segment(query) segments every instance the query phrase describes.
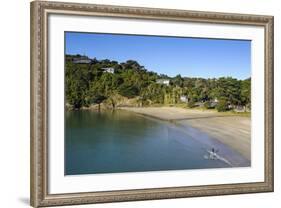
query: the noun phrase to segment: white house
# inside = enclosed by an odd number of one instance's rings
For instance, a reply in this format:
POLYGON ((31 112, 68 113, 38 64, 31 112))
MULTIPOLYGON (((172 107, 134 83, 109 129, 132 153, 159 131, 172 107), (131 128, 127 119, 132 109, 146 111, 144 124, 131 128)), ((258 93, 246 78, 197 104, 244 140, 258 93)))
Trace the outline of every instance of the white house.
POLYGON ((158 79, 157 78, 156 83, 161 84, 167 85, 167 87, 170 83, 170 80, 168 79, 158 79))
POLYGON ((215 99, 212 101, 217 103, 218 101, 218 99, 217 98, 213 98, 215 99))
POLYGON ((115 68, 109 67, 105 68, 103 68, 101 69, 105 71, 103 72, 112 73, 113 74, 115 70, 113 69, 115 68))
POLYGON ((187 96, 182 95, 181 97, 180 95, 180 101, 183 102, 187 103, 188 101, 188 100, 187 96))

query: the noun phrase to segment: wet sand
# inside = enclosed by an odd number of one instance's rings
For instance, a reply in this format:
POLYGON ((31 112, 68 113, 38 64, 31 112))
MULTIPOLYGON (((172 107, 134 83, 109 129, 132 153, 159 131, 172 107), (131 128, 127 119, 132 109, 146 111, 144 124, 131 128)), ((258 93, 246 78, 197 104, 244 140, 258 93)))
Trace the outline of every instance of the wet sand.
POLYGON ((251 160, 251 121, 250 117, 244 116, 240 116, 236 114, 226 113, 220 113, 215 111, 207 110, 188 109, 173 107, 145 107, 141 108, 129 107, 122 107, 121 109, 130 111, 155 118, 163 120, 172 121, 176 122, 184 126, 190 126, 199 130, 206 133, 213 138, 216 139, 232 148, 234 150, 238 152, 246 158, 246 159, 251 160))

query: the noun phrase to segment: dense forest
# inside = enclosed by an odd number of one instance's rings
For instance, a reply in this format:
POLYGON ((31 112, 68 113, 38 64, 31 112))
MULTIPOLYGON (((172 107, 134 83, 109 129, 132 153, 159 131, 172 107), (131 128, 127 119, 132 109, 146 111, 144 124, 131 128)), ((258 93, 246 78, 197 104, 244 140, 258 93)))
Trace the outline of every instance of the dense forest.
POLYGON ((105 60, 89 59, 88 57, 79 55, 65 55, 65 70, 66 100, 67 104, 73 109, 79 109, 83 107, 87 107, 93 105, 99 105, 102 103, 108 103, 115 109, 122 98, 131 99, 139 106, 162 105, 182 105, 190 108, 200 106, 207 108, 215 108, 219 111, 223 111, 240 108, 250 110, 251 98, 251 79, 240 80, 230 77, 223 77, 210 79, 183 77, 179 75, 172 77, 154 72, 147 69, 134 60, 129 60, 123 63, 106 59, 105 60))

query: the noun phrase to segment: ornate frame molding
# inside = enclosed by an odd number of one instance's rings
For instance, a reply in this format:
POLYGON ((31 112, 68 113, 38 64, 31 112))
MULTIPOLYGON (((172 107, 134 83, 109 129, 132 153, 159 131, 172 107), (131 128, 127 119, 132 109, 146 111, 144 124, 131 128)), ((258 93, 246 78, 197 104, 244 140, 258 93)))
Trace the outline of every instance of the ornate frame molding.
POLYGON ((273 92, 273 17, 256 15, 207 12, 144 8, 102 5, 53 2, 35 1, 31 3, 31 205, 35 207, 62 205, 76 205, 80 204, 114 202, 161 199, 202 196, 234 194, 248 193, 267 192, 273 191, 273 92), (47 154, 48 150, 48 83, 47 56, 47 20, 48 14, 60 14, 79 15, 102 16, 129 18, 137 18, 155 20, 178 21, 232 24, 255 25, 265 27, 265 115, 265 178, 264 182, 254 183, 216 185, 162 188, 135 190, 113 191, 67 194, 48 194, 47 154))

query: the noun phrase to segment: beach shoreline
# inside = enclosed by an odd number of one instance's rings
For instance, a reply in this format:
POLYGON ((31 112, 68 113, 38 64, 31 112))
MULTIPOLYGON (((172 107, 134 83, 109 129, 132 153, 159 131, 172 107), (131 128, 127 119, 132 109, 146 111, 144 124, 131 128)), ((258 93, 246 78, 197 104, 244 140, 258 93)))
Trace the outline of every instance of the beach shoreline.
POLYGON ((121 107, 117 109, 125 110, 158 119, 166 121, 172 121, 184 126, 188 127, 189 126, 197 129, 207 134, 214 139, 216 139, 239 153, 248 160, 251 161, 251 118, 248 116, 240 116, 239 114, 225 113, 220 113, 215 111, 194 109, 189 109, 174 107, 121 107))

